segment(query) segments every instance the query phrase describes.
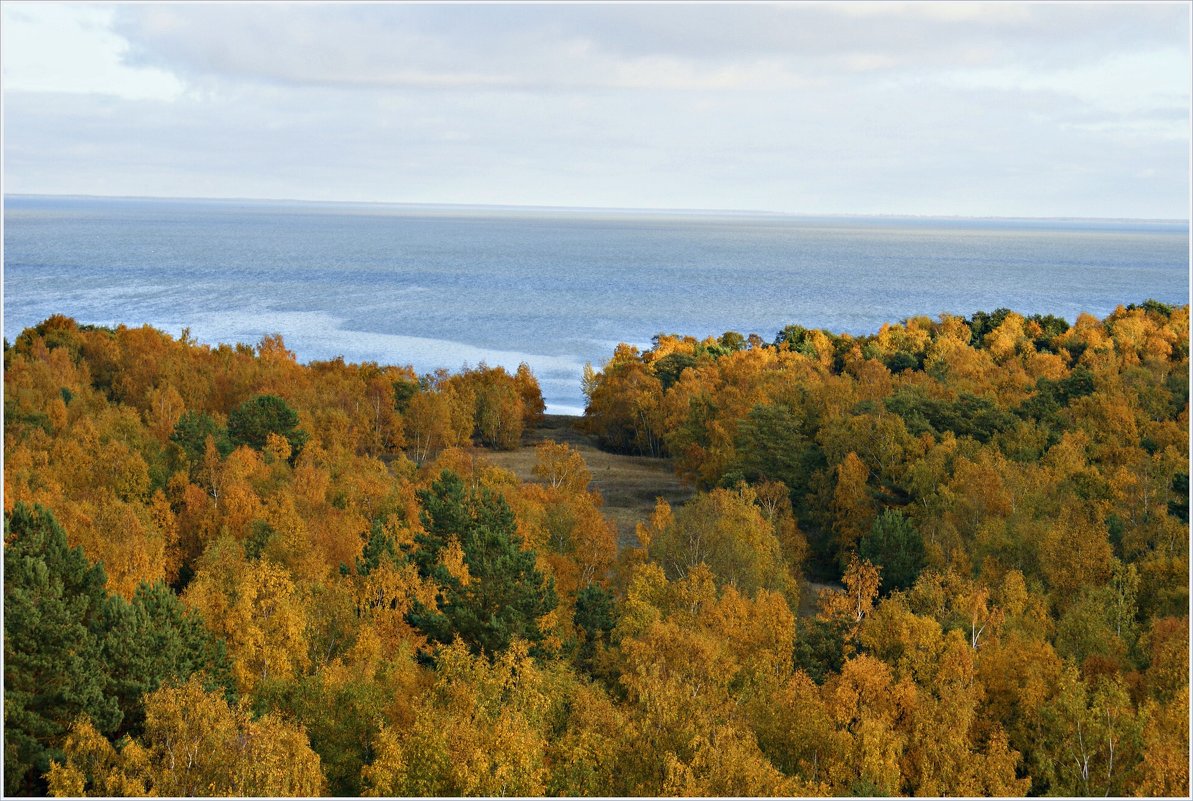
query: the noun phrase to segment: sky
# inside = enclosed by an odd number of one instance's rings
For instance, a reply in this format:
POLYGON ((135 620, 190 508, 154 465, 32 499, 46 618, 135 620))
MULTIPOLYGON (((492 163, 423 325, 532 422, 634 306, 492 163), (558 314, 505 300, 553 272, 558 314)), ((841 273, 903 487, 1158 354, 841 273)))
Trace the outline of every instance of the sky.
POLYGON ((549 4, 3 3, 3 189, 6 194, 65 194, 770 211, 787 213, 1189 219, 1190 202, 1190 5, 1186 3, 1009 3, 549 4))

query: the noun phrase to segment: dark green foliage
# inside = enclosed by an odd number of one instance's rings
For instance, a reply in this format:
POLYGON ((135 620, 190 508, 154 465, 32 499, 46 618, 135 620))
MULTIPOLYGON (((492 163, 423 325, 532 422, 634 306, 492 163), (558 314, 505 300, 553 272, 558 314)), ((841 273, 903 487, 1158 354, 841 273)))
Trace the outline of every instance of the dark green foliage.
POLYGON ((259 561, 269 543, 275 535, 275 531, 265 520, 254 520, 249 535, 245 539, 243 545, 246 558, 252 561, 259 561))
POLYGON ((1176 419, 1189 404, 1190 389, 1188 373, 1174 372, 1168 376, 1165 385, 1171 398, 1170 407, 1170 419, 1176 419))
POLYGON ((677 381, 684 370, 696 363, 696 359, 690 355, 679 353, 672 353, 652 363, 652 368, 659 379, 664 391, 668 389, 677 381))
POLYGON ((6 395, 4 402, 4 410, 3 414, 6 430, 18 431, 23 434, 35 428, 39 428, 48 435, 52 434, 53 428, 47 415, 43 412, 36 411, 30 412, 21 410, 15 402, 6 395))
POLYGON ((943 409, 943 413, 940 417, 932 418, 933 425, 942 430, 948 430, 959 436, 970 436, 982 443, 988 442, 995 435, 1014 426, 1016 422, 1014 415, 997 407, 994 402, 988 399, 963 392, 948 406, 943 409))
POLYGON ((205 455, 207 437, 212 437, 215 445, 221 456, 226 456, 233 449, 226 432, 213 417, 205 412, 187 410, 181 415, 169 440, 179 446, 185 454, 192 469, 201 464, 205 455))
POLYGON ((1111 500, 1113 493, 1110 483, 1096 471, 1087 469, 1076 472, 1060 483, 1058 489, 1063 492, 1072 494, 1084 502, 1092 503, 1111 500))
POLYGON ((777 334, 773 344, 777 347, 787 346, 789 348, 794 349, 803 343, 809 330, 801 326, 793 324, 785 327, 777 334))
POLYGON ((1023 417, 1033 419, 1057 429, 1061 426, 1057 414, 1074 399, 1092 394, 1096 388, 1092 373, 1088 368, 1082 366, 1074 369, 1069 376, 1056 381, 1045 378, 1037 379, 1036 394, 1026 400, 1016 409, 1016 413, 1023 417))
POLYGON ((844 662, 843 648, 845 635, 843 624, 838 621, 825 620, 818 618, 801 618, 797 630, 793 656, 794 669, 803 671, 818 684, 823 684, 828 675, 839 673, 844 662))
POLYGON ((590 668, 598 646, 607 643, 616 622, 612 593, 597 584, 591 584, 577 592, 573 619, 575 624, 583 633, 583 639, 577 652, 577 660, 581 667, 590 668))
POLYGON ((867 798, 882 797, 883 793, 882 788, 870 777, 866 776, 855 780, 851 784, 849 790, 851 797, 867 798))
POLYGON ((200 616, 185 607, 174 592, 164 584, 142 585, 136 590, 131 604, 118 596, 110 596, 103 607, 101 623, 101 658, 111 677, 109 689, 120 705, 123 717, 115 735, 139 735, 144 723, 143 696, 159 688, 162 684, 182 682, 195 673, 203 674, 207 690, 221 689, 230 702, 235 699, 235 691, 224 644, 205 627, 200 616))
POLYGON ((420 382, 414 379, 402 379, 393 382, 394 398, 394 405, 397 411, 401 413, 405 413, 409 406, 411 400, 420 390, 420 382))
POLYGON ((1174 475, 1170 488, 1173 494, 1173 499, 1169 501, 1167 505, 1168 513, 1186 527, 1190 523, 1189 512, 1190 478, 1188 472, 1179 472, 1174 475))
MULTIPOLYGON (((1096 388, 1092 372, 1087 368, 1083 366, 1076 369, 1067 377, 1055 382, 1044 379, 1039 380, 1047 383, 1050 391, 1062 405, 1066 405, 1074 399, 1092 394, 1096 388)), ((1041 388, 1037 381, 1037 389, 1041 388)))
POLYGON ((759 404, 739 423, 735 440, 736 460, 727 471, 721 484, 731 487, 741 480, 752 482, 763 480, 780 481, 788 487, 794 502, 808 492, 811 473, 823 465, 823 455, 818 446, 805 434, 802 414, 786 406, 759 404))
POLYGON ((298 428, 298 415, 283 399, 272 395, 261 395, 244 402, 229 414, 227 431, 229 439, 234 446, 245 445, 260 451, 264 449, 269 433, 279 435, 288 441, 292 450, 292 459, 296 458, 308 438, 307 433, 298 428))
POLYGON ((1043 331, 1044 337, 1051 338, 1057 336, 1066 332, 1070 327, 1069 323, 1063 318, 1051 315, 1032 314, 1025 319, 1029 322, 1033 322, 1039 325, 1043 331))
POLYGON ((1064 348, 1069 352, 1068 364, 1071 368, 1077 366, 1082 356, 1088 347, 1087 343, 1080 341, 1065 342, 1064 348))
POLYGON ((926 565, 922 536, 900 510, 888 509, 876 518, 870 531, 863 536, 859 543, 859 556, 880 568, 882 593, 887 594, 910 587, 926 565))
POLYGON ((970 436, 984 444, 1000 432, 1013 427, 1016 422, 1015 416, 997 407, 995 403, 985 398, 962 392, 955 400, 950 401, 928 397, 916 388, 903 388, 884 401, 887 410, 902 417, 909 433, 917 435, 927 432, 938 436, 949 430, 958 436, 970 436))
MULTIPOLYGON (((778 333, 774 341, 774 347, 786 347, 791 350, 798 352, 810 358, 817 359, 822 355, 810 339, 813 329, 808 329, 798 325, 788 325, 778 333)), ((823 332, 834 345, 834 350, 839 338, 828 332, 823 332)))
POLYGON ((1128 304, 1127 310, 1143 309, 1147 313, 1158 315, 1166 319, 1170 318, 1174 307, 1170 305, 1160 302, 1154 299, 1148 299, 1140 304, 1128 304))
POLYGON ((421 566, 426 559, 437 559, 440 551, 447 543, 447 538, 453 535, 459 537, 462 532, 472 527, 474 520, 474 511, 470 507, 475 499, 465 488, 462 479, 452 471, 443 470, 438 480, 433 482, 430 490, 419 490, 418 497, 420 504, 420 521, 427 531, 426 539, 430 540, 427 544, 415 538, 421 549, 416 559, 421 566), (434 547, 434 553, 427 553, 428 547, 434 547))
POLYGON ((914 354, 903 351, 899 351, 894 354, 886 361, 886 365, 893 374, 897 374, 909 370, 916 370, 922 368, 922 355, 918 357, 914 354))
POLYGON ((494 654, 507 648, 514 636, 538 645, 544 637, 537 620, 555 608, 557 601, 553 580, 546 580, 535 566, 535 552, 522 550, 512 511, 501 497, 487 490, 467 492, 461 478, 446 469, 430 489, 417 493, 422 507, 420 515, 426 533, 416 537, 417 548, 412 557, 421 575, 431 578, 441 587, 435 610, 416 604, 409 621, 432 640, 447 644, 459 636, 475 653, 494 654), (453 538, 459 542, 470 577, 466 585, 444 567, 441 557, 453 538))
POLYGON ((1052 344, 1052 340, 1070 329, 1069 323, 1064 319, 1050 314, 1046 315, 1035 314, 1025 318, 1029 322, 1033 322, 1039 325, 1043 331, 1042 335, 1036 338, 1033 343, 1036 349, 1043 352, 1056 352, 1057 348, 1052 344))
POLYGON ((167 681, 184 681, 193 673, 203 671, 211 688, 232 686, 223 644, 212 636, 195 614, 188 612, 170 589, 162 585, 140 587, 131 603, 106 594, 103 567, 89 563, 80 548, 69 548, 64 532, 49 511, 18 504, 6 521, 4 601, 5 709, 5 794, 45 794, 44 776, 52 759, 62 759, 61 747, 68 729, 78 716, 86 715, 100 732, 112 737, 139 732, 143 719, 142 697, 167 681))
POLYGON ((67 729, 81 713, 89 716, 98 730, 109 734, 120 724, 122 716, 117 699, 105 691, 109 680, 101 662, 100 640, 95 633, 106 596, 103 567, 90 564, 80 548, 68 548, 65 532, 46 509, 18 504, 6 519, 4 558, 4 603, 5 795, 46 794, 43 777, 53 759, 63 760, 61 749, 67 729))
POLYGON ((322 768, 328 781, 329 795, 359 797, 363 792, 360 784, 362 767, 373 757, 373 743, 384 719, 380 711, 392 699, 387 689, 372 681, 353 681, 338 687, 330 697, 310 696, 298 707, 313 749, 320 755, 322 768))
POLYGON ((254 694, 254 708, 259 713, 280 712, 287 718, 302 724, 309 739, 310 747, 320 756, 320 766, 328 781, 327 794, 334 797, 361 797, 364 789, 361 784, 361 769, 374 758, 373 745, 384 719, 382 711, 393 700, 388 690, 376 681, 368 679, 354 679, 341 684, 330 684, 317 674, 297 681, 272 681, 264 683, 254 694))
POLYGON ((355 560, 355 571, 357 575, 366 576, 381 565, 384 559, 396 564, 405 561, 405 557, 399 551, 393 539, 386 533, 380 520, 375 520, 371 528, 370 536, 363 549, 361 556, 355 560))
POLYGON ((615 625, 613 595, 601 585, 591 584, 577 592, 574 616, 574 622, 585 634, 587 639, 592 641, 607 637, 615 625))
POLYGON ((980 311, 976 312, 967 322, 971 331, 970 345, 975 348, 982 348, 984 337, 999 327, 1012 310, 1005 308, 1000 308, 991 313, 980 311))
POLYGON ((1108 538, 1116 556, 1122 559, 1123 553, 1123 546, 1122 548, 1123 537, 1126 527, 1122 519, 1116 514, 1107 515, 1106 523, 1108 534, 1108 538))

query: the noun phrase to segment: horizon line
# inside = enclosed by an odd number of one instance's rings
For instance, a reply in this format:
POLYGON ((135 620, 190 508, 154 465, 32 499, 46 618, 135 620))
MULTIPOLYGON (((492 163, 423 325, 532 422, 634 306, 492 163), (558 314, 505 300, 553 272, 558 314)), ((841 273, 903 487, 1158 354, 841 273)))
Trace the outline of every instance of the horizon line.
POLYGON ((752 209, 592 206, 525 204, 396 201, 243 197, 138 195, 113 195, 70 193, 4 192, 2 198, 48 198, 73 199, 196 201, 395 207, 431 209, 453 209, 519 211, 546 211, 645 214, 671 214, 701 216, 758 216, 804 218, 972 220, 1021 221, 1033 220, 1056 221, 1181 223, 1188 225, 1191 218, 1077 216, 1073 215, 1032 216, 1028 215, 968 215, 896 212, 872 213, 850 212, 801 212, 752 209))

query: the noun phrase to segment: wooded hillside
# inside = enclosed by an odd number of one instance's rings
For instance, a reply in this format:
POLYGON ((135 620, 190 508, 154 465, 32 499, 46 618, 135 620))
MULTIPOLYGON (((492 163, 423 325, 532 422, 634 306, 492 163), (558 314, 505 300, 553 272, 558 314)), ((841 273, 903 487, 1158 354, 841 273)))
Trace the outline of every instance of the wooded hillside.
POLYGON ((54 316, 5 347, 5 793, 70 795, 1115 795, 1188 793, 1188 310, 1150 302, 1098 319, 1024 318, 1012 312, 910 320, 861 338, 789 326, 772 342, 731 333, 710 341, 662 335, 646 353, 621 345, 603 370, 586 375, 587 427, 610 449, 668 458, 701 492, 677 509, 661 503, 637 531, 638 547, 620 548, 583 458, 566 444, 539 444, 533 483, 475 457, 467 446, 513 449, 544 412, 532 372, 480 368, 420 377, 408 368, 332 361, 299 364, 277 336, 253 346, 210 347, 147 328, 94 328, 54 316), (797 618, 804 574, 840 587, 821 596, 816 616, 797 618))

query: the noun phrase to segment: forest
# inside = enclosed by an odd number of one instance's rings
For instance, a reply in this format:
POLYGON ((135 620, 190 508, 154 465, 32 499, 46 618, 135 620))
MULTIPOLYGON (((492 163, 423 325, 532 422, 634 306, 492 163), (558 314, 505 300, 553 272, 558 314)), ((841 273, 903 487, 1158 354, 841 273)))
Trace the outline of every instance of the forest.
POLYGON ((419 376, 409 367, 298 360, 278 335, 253 345, 212 346, 145 327, 96 327, 55 315, 4 346, 4 795, 107 796, 936 796, 1189 795, 1189 309, 1150 301, 1073 321, 1009 311, 908 319, 863 337, 789 325, 772 340, 732 332, 708 339, 660 334, 646 351, 622 344, 601 369, 585 369, 586 414, 576 424, 610 451, 666 459, 697 493, 675 509, 662 500, 621 546, 583 457, 565 443, 538 443, 532 481, 491 464, 486 452, 520 448, 545 412, 531 369, 467 368, 419 376))

